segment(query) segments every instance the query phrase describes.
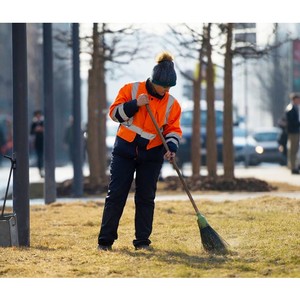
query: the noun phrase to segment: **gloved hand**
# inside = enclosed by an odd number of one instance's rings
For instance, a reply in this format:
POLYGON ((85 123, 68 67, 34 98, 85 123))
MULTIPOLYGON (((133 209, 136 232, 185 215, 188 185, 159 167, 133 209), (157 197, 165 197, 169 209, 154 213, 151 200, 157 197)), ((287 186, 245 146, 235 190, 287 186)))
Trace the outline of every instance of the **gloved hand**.
POLYGON ((140 94, 137 99, 137 103, 138 107, 143 106, 147 104, 149 104, 149 99, 147 94, 140 94))
POLYGON ((174 152, 168 151, 164 154, 164 158, 169 161, 171 162, 172 161, 175 159, 175 155, 176 155, 174 152))

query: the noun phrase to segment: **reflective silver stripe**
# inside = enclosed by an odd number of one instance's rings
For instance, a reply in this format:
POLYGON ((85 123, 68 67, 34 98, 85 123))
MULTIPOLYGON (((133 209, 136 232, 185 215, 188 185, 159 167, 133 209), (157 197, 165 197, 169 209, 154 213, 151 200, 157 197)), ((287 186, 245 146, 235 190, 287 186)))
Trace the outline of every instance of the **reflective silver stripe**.
POLYGON ((167 144, 168 142, 172 142, 178 147, 179 147, 179 143, 177 139, 173 138, 168 138, 170 139, 166 139, 167 144))
POLYGON ((130 118, 126 115, 126 114, 124 110, 124 104, 122 104, 118 106, 118 112, 123 120, 126 121, 130 118))
POLYGON ((142 137, 146 139, 151 140, 157 135, 149 133, 148 133, 144 131, 140 130, 142 129, 136 126, 131 124, 130 126, 127 126, 126 125, 122 123, 123 126, 126 126, 126 128, 127 128, 132 131, 138 134, 142 137))
POLYGON ((119 120, 115 117, 116 115, 116 113, 118 109, 118 107, 115 107, 111 115, 112 119, 117 122, 119 122, 119 120))
POLYGON ((176 134, 178 133, 170 132, 172 133, 168 133, 166 136, 166 138, 175 137, 179 140, 181 139, 180 135, 176 134))
MULTIPOLYGON (((121 123, 126 126, 131 126, 131 125, 133 122, 133 117, 129 118, 125 113, 124 109, 123 108, 123 103, 121 108, 121 106, 118 106, 118 108, 120 107, 119 111, 118 111, 120 115, 124 121, 124 122, 121 123)), ((132 100, 137 98, 137 94, 139 84, 139 82, 134 82, 132 85, 132 89, 131 94, 132 100)))
POLYGON ((137 92, 138 90, 139 82, 134 82, 132 85, 132 90, 131 92, 132 100, 137 98, 137 92))
POLYGON ((168 133, 166 136, 166 139, 173 139, 174 138, 178 140, 176 141, 180 141, 181 139, 180 135, 174 132, 170 132, 172 133, 168 133))
POLYGON ((131 126, 131 125, 133 122, 133 118, 129 118, 128 120, 121 123, 122 124, 126 126, 131 126))
POLYGON ((132 118, 129 118, 126 114, 124 110, 124 106, 125 105, 121 104, 119 105, 113 110, 112 117, 113 120, 119 122, 119 121, 116 117, 117 110, 118 112, 121 117, 128 125, 132 123, 132 120, 129 120, 132 118))
POLYGON ((167 124, 168 123, 168 119, 170 114, 171 108, 173 105, 175 101, 175 98, 171 95, 169 95, 167 106, 166 111, 165 119, 164 124, 167 124))

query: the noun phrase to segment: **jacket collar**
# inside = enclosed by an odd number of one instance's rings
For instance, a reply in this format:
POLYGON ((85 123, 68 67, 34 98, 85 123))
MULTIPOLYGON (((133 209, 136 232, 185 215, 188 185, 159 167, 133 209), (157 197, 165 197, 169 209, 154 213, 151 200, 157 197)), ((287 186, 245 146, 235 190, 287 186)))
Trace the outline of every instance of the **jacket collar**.
POLYGON ((163 96, 162 96, 157 93, 156 92, 154 89, 154 88, 150 80, 150 78, 148 78, 146 82, 146 88, 148 93, 152 96, 159 99, 163 99, 165 97, 163 96))

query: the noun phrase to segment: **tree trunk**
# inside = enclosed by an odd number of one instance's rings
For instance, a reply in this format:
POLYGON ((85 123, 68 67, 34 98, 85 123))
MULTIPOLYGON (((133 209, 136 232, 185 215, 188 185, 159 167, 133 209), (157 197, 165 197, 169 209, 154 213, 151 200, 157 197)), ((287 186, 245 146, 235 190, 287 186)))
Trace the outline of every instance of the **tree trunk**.
MULTIPOLYGON (((99 158, 100 178, 101 182, 106 182, 107 157, 106 154, 106 124, 107 116, 106 93, 105 75, 104 58, 103 60, 104 53, 100 58, 99 63, 99 67, 98 82, 97 80, 99 93, 98 100, 98 130, 99 136, 98 140, 99 144, 98 146, 99 150, 99 158)), ((100 47, 100 51, 104 48, 100 47)))
POLYGON ((232 32, 233 28, 232 23, 228 23, 227 30, 226 50, 225 54, 224 71, 225 75, 224 80, 224 109, 223 132, 223 157, 224 175, 225 179, 230 180, 234 179, 234 163, 233 132, 233 120, 232 113, 233 109, 232 100, 232 49, 231 51, 232 43, 232 32))
POLYGON ((215 107, 214 103, 215 99, 214 74, 212 58, 212 49, 210 41, 210 37, 211 23, 206 28, 206 38, 207 60, 207 70, 206 74, 207 88, 207 131, 206 137, 207 157, 207 169, 209 177, 216 177, 217 173, 216 171, 217 167, 217 155, 216 132, 215 107))
POLYGON ((100 150, 99 149, 99 109, 100 111, 99 102, 99 64, 99 47, 98 32, 98 28, 97 24, 94 24, 93 29, 93 46, 92 63, 92 67, 89 71, 88 86, 88 124, 87 133, 88 131, 87 145, 88 157, 90 173, 89 182, 91 189, 96 189, 100 182, 101 177, 100 174, 100 169, 101 169, 99 157, 100 150))
POLYGON ((200 173, 201 165, 201 109, 200 105, 201 95, 202 70, 202 48, 199 51, 199 64, 197 77, 193 80, 193 99, 194 103, 193 118, 193 127, 191 145, 191 153, 192 173, 192 177, 195 178, 199 177, 200 173))
POLYGON ((98 130, 98 106, 96 94, 96 90, 97 86, 96 81, 95 70, 89 70, 88 87, 88 120, 87 131, 88 135, 87 142, 87 147, 89 167, 90 174, 89 179, 90 188, 95 190, 100 183, 100 169, 98 153, 99 153, 99 145, 98 141, 99 137, 98 130))

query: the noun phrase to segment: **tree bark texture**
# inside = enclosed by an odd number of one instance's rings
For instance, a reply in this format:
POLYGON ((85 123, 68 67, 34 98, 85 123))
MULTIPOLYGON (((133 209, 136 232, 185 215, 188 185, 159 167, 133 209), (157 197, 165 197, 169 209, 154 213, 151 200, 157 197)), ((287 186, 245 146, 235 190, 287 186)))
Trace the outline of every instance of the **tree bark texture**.
POLYGON ((198 76, 194 79, 193 84, 193 99, 194 103, 193 118, 193 127, 191 145, 191 151, 192 173, 192 177, 197 177, 200 175, 201 165, 201 109, 200 105, 201 97, 201 93, 202 71, 202 59, 203 55, 202 53, 202 49, 200 49, 199 52, 198 76))
POLYGON ((224 80, 224 109, 223 132, 223 159, 224 175, 225 179, 232 180, 234 177, 234 159, 233 136, 233 118, 232 113, 233 109, 232 98, 232 51, 232 38, 233 24, 228 22, 227 31, 226 50, 225 54, 224 71, 225 75, 224 80))
POLYGON ((207 88, 207 131, 206 139, 207 155, 207 169, 209 177, 216 177, 217 163, 217 155, 216 132, 215 107, 215 95, 214 78, 214 74, 212 58, 212 48, 210 40, 211 36, 210 33, 211 27, 210 23, 206 28, 206 38, 207 60, 207 70, 206 74, 207 88))

